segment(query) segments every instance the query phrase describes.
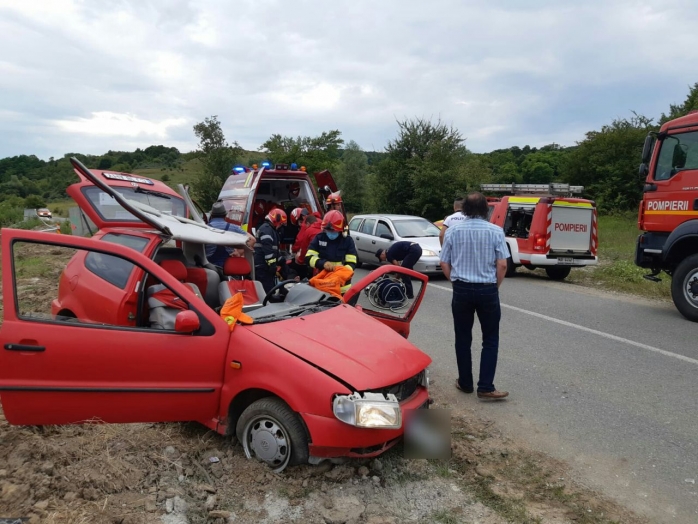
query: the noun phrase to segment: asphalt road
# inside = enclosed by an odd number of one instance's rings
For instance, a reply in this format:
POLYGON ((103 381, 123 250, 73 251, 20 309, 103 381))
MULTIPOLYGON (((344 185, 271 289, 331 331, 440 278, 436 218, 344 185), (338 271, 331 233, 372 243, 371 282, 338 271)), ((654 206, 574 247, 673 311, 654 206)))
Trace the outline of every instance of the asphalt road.
MULTIPOLYGON (((670 304, 627 298, 564 283, 556 283, 520 268, 516 278, 506 280, 501 289, 502 314, 499 361, 495 382, 496 388, 511 392, 507 402, 484 402, 455 390, 455 362, 450 283, 442 278, 432 279, 412 326, 410 340, 432 357, 431 375, 453 408, 473 409, 494 422, 504 433, 550 455, 569 462, 577 479, 658 522, 698 523, 698 324, 685 321, 670 304)), ((477 378, 481 338, 476 320, 473 348, 474 371, 477 378)))

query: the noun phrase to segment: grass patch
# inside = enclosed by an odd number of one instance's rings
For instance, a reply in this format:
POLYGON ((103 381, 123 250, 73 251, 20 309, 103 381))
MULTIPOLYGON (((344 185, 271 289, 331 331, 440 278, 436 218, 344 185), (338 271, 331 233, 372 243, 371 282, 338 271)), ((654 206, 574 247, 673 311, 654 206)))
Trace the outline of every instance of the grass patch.
POLYGON ((449 511, 447 510, 442 510, 432 514, 432 522, 438 522, 444 524, 458 524, 459 522, 458 518, 449 511))
POLYGON ((659 299, 671 299, 671 279, 665 274, 660 283, 654 283, 643 278, 649 271, 643 268, 637 267, 634 262, 636 240, 641 232, 638 228, 636 215, 599 216, 599 266, 584 268, 574 268, 567 280, 573 283, 603 289, 659 299))

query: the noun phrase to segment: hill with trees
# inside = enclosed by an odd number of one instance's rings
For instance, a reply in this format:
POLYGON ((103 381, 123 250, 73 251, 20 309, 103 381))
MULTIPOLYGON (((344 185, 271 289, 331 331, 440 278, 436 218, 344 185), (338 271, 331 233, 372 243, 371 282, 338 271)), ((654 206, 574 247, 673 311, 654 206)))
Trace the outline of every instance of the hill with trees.
POLYGON ((698 86, 696 82, 682 103, 669 105, 669 111, 656 119, 633 113, 629 117, 615 119, 598 130, 590 131, 575 146, 563 147, 554 143, 542 147, 518 146, 482 153, 469 152, 460 130, 441 122, 415 118, 397 122, 397 134, 382 152, 362 151, 355 141, 345 142, 339 130, 329 130, 315 137, 305 136, 292 137, 273 134, 255 151, 245 151, 236 142, 228 143, 216 115, 194 125, 193 132, 200 142, 197 151, 183 153, 173 147, 155 145, 131 152, 109 151, 102 155, 67 154, 58 159, 42 160, 31 154, 0 159, 0 224, 7 225, 21 220, 24 208, 45 207, 66 199, 66 187, 77 180, 68 159, 74 155, 89 167, 134 173, 159 179, 173 186, 179 183, 190 183, 199 201, 206 207, 211 206, 233 165, 259 163, 264 160, 305 165, 310 173, 326 168, 335 173, 349 212, 376 211, 414 214, 437 220, 447 213, 455 197, 477 189, 483 182, 518 183, 566 182, 585 186, 586 196, 595 200, 602 213, 634 211, 641 197, 642 182, 637 173, 644 137, 664 122, 698 108, 698 86))

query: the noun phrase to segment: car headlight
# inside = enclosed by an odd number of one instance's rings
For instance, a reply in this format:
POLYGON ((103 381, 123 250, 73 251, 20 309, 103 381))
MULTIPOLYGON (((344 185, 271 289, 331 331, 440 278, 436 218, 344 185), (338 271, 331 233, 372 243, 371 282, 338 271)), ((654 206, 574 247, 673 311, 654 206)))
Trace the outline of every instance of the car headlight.
POLYGON ((425 256, 437 256, 437 254, 435 251, 426 249, 422 249, 422 255, 425 256))
POLYGON ((333 402, 333 411, 336 417, 341 421, 354 426, 366 428, 399 429, 402 425, 401 412, 398 400, 394 394, 385 395, 378 393, 367 393, 361 394, 356 392, 351 395, 341 395, 336 397, 333 402))

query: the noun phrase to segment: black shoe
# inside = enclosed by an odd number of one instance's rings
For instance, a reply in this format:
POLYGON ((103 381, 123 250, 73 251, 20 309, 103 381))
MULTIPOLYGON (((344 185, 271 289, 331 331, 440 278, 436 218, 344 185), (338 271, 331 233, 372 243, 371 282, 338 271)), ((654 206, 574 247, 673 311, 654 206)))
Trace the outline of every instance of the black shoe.
POLYGON ((469 387, 461 387, 458 378, 455 383, 457 389, 465 393, 467 393, 469 394, 474 392, 474 388, 473 386, 469 387))

